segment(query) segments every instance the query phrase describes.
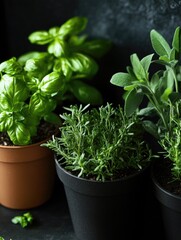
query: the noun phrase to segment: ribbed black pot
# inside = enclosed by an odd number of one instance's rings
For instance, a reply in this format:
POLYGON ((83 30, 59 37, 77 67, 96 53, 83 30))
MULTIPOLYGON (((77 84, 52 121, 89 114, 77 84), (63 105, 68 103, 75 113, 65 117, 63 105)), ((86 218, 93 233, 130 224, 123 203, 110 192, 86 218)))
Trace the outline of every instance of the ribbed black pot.
POLYGON ((75 233, 79 240, 108 240, 112 239, 117 240, 117 239, 130 240, 135 239, 136 236, 140 236, 141 228, 143 223, 142 215, 144 211, 145 194, 147 171, 143 170, 139 173, 121 180, 115 181, 99 182, 87 180, 72 175, 63 169, 56 160, 56 165, 57 173, 64 186, 71 217, 75 233))
MULTIPOLYGON (((181 197, 178 196, 173 194, 162 187, 157 178, 157 173, 156 175, 158 164, 159 163, 155 162, 152 167, 151 172, 151 176, 153 184, 155 197, 159 201, 160 205, 161 216, 162 218, 164 229, 164 236, 166 240, 181 240, 181 197)), ((160 163, 159 166, 160 176, 162 172, 160 168, 160 163)))

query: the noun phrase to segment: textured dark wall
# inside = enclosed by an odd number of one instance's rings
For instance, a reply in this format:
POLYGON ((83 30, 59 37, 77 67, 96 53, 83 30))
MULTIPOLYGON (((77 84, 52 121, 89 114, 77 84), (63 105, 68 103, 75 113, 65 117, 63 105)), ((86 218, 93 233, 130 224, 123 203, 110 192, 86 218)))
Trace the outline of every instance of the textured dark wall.
POLYGON ((35 48, 27 40, 28 35, 33 31, 43 29, 47 29, 50 27, 61 24, 69 18, 76 15, 86 16, 89 20, 87 31, 91 37, 104 37, 112 40, 114 46, 109 54, 104 58, 98 78, 102 78, 100 87, 104 86, 106 90, 105 94, 109 93, 108 98, 116 92, 119 96, 119 90, 109 85, 110 76, 115 72, 120 71, 124 71, 129 62, 129 55, 136 51, 140 57, 153 52, 150 43, 149 34, 150 30, 154 28, 161 33, 170 41, 176 27, 181 24, 181 0, 45 0, 4 0, 4 29, 7 39, 1 47, 0 52, 4 51, 4 46, 7 49, 5 57, 10 57, 13 55, 18 55, 35 48))

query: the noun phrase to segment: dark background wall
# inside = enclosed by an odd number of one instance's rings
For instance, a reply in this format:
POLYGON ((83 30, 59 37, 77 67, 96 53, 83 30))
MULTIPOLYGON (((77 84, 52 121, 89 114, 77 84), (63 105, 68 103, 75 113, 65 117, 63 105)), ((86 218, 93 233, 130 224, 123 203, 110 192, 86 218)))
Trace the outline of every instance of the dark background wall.
POLYGON ((86 32, 92 37, 98 37, 110 39, 113 43, 113 47, 110 53, 102 60, 99 73, 96 77, 95 84, 103 93, 106 99, 112 101, 121 101, 121 93, 119 89, 109 83, 112 74, 118 71, 125 71, 125 67, 129 64, 129 58, 130 54, 137 52, 140 57, 153 52, 150 43, 149 34, 151 29, 155 29, 165 36, 170 43, 174 31, 177 26, 181 25, 181 0, 45 0, 3 0, 1 4, 1 41, 4 43, 0 45, 1 61, 14 55, 17 56, 25 52, 37 48, 29 43, 27 38, 30 33, 37 30, 46 30, 53 26, 60 25, 69 18, 77 15, 87 17, 89 21, 86 32))

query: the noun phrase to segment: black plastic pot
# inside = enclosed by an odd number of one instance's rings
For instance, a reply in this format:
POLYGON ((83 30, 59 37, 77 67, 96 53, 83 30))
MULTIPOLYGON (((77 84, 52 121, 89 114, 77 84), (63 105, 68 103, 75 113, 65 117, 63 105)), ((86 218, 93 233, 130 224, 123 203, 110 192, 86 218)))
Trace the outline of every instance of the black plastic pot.
MULTIPOLYGON (((157 166, 158 166, 157 162, 155 162, 152 167, 151 173, 154 190, 155 198, 159 201, 160 205, 161 216, 162 218, 164 230, 164 236, 166 240, 181 240, 181 197, 180 197, 169 192, 162 187, 159 182, 156 176, 157 166)), ((161 170, 159 174, 162 174, 161 170)))
POLYGON ((128 240, 135 239, 136 236, 140 236, 141 227, 143 222, 141 218, 144 211, 144 200, 143 196, 145 193, 146 183, 145 179, 147 174, 145 170, 122 180, 115 181, 99 182, 82 179, 70 174, 62 168, 56 160, 56 167, 58 176, 63 183, 71 216, 74 229, 76 235, 79 240, 100 240, 121 239, 128 240))

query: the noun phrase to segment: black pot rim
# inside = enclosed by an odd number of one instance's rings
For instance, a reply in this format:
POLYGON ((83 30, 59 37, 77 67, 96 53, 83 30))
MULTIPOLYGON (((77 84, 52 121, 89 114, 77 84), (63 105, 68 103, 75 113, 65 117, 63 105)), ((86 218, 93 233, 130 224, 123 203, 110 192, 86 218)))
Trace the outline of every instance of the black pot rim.
POLYGON ((170 192, 162 187, 160 183, 158 181, 154 173, 154 170, 156 166, 157 162, 158 161, 156 161, 152 163, 151 170, 151 177, 153 185, 154 192, 155 196, 159 202, 169 208, 180 212, 181 210, 181 197, 175 194, 170 192))
POLYGON ((137 188, 137 183, 139 180, 141 185, 142 178, 144 175, 146 167, 137 173, 131 175, 127 177, 121 179, 110 181, 103 181, 105 182, 92 180, 82 178, 72 174, 64 169, 58 161, 56 157, 55 158, 56 168, 58 176, 65 186, 68 187, 77 192, 84 193, 88 195, 97 194, 95 195, 100 195, 100 196, 110 194, 107 192, 113 193, 111 192, 115 192, 115 194, 119 194, 123 192, 126 192, 133 191, 133 190, 135 186, 135 192, 137 188), (116 189, 115 191, 112 189, 116 189))

